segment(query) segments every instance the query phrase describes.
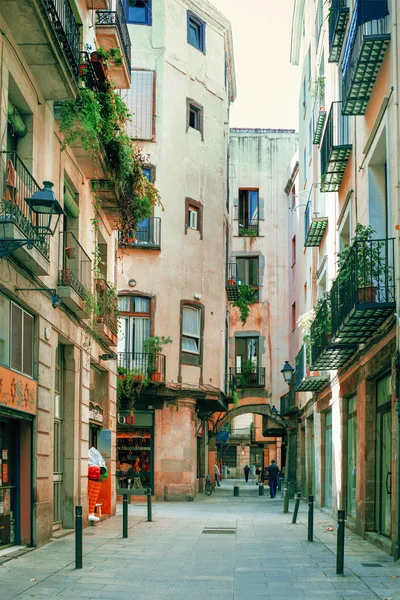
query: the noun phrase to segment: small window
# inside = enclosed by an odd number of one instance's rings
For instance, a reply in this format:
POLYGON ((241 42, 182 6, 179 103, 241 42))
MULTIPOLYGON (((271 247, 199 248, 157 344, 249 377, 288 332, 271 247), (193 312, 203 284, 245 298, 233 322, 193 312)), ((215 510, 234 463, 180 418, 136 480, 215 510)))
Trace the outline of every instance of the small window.
POLYGON ((295 265, 296 261, 296 236, 293 236, 292 241, 292 267, 295 265))
POLYGON ((201 138, 203 141, 203 106, 191 99, 187 98, 187 115, 186 132, 190 128, 197 130, 201 133, 201 138))
POLYGON ((200 235, 201 240, 203 236, 203 231, 202 227, 203 219, 202 217, 203 213, 203 207, 201 203, 190 198, 186 198, 185 205, 185 233, 187 234, 188 229, 199 231, 200 235))
POLYGON ((189 207, 188 223, 188 227, 192 229, 197 230, 197 209, 195 209, 191 207, 189 207))
POLYGON ((200 309, 193 307, 183 307, 182 334, 182 351, 200 355, 200 342, 201 320, 201 316, 200 309))
POLYGON ((126 19, 128 23, 132 23, 142 25, 152 25, 152 15, 151 4, 152 0, 125 0, 125 7, 126 19))
POLYGON ((296 328, 296 303, 293 303, 292 306, 291 324, 292 332, 294 332, 296 328))
POLYGON ((189 126, 199 131, 200 131, 200 110, 192 105, 191 105, 189 109, 189 126))
POLYGON ((238 257, 236 260, 238 280, 239 280, 239 284, 244 284, 248 285, 253 288, 255 295, 255 302, 259 302, 259 264, 258 257, 242 258, 238 257))
POLYGON ((200 19, 192 13, 193 12, 188 11, 187 16, 187 42, 194 47, 205 54, 205 22, 200 19))

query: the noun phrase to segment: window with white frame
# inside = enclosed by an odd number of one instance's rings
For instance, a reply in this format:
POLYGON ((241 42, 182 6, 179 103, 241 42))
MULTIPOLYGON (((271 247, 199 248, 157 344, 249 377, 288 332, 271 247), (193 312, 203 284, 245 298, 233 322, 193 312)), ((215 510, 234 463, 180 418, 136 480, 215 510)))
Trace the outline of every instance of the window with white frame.
POLYGON ((131 88, 122 96, 132 117, 131 121, 127 125, 127 131, 129 136, 134 139, 151 140, 155 138, 155 75, 154 71, 144 70, 132 70, 131 75, 131 88))
POLYGON ((197 224, 198 222, 197 216, 198 218, 198 213, 197 209, 191 206, 189 206, 188 221, 188 227, 192 229, 197 230, 198 226, 197 224))
POLYGON ((194 354, 200 354, 200 343, 201 321, 201 313, 200 308, 184 306, 183 308, 182 323, 182 351, 194 354))

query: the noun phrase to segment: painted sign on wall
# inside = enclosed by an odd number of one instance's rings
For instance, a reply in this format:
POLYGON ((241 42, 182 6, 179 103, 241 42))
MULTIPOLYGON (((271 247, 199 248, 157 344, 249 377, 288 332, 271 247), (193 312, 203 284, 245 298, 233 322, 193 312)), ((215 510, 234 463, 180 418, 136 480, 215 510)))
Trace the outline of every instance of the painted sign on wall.
POLYGON ((32 414, 36 414, 37 404, 37 383, 31 379, 4 367, 0 366, 0 405, 4 405, 10 408, 32 414))
POLYGON ((94 424, 103 425, 104 419, 104 409, 99 405, 91 401, 89 403, 89 421, 94 424))

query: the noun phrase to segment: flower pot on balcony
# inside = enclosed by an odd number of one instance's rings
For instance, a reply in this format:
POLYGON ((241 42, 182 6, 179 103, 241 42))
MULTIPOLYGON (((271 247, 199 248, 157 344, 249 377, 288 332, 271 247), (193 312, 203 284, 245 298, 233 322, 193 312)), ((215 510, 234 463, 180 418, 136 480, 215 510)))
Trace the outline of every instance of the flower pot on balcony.
POLYGON ((376 302, 376 298, 377 290, 376 286, 364 286, 366 287, 362 287, 358 288, 357 292, 358 302, 361 303, 374 303, 376 302))
POLYGON ((80 66, 80 76, 82 79, 86 75, 88 67, 87 66, 85 63, 81 63, 80 66))
POLYGON ((230 286, 234 286, 235 284, 235 280, 233 279, 228 279, 228 285, 230 286))
POLYGON ((132 379, 136 382, 142 382, 145 378, 144 374, 135 374, 137 375, 133 375, 132 379))
POLYGON ((128 244, 134 244, 135 242, 135 238, 133 237, 129 237, 128 240, 128 244))
POLYGON ((62 273, 62 285, 69 285, 70 283, 70 273, 68 269, 64 269, 61 273, 62 273))
POLYGON ((160 382, 161 380, 161 373, 159 372, 155 372, 151 373, 151 380, 154 382, 160 382))
POLYGON ((104 58, 99 56, 97 52, 93 52, 91 55, 91 62, 97 78, 100 82, 104 82, 107 77, 108 71, 108 67, 104 63, 104 58))

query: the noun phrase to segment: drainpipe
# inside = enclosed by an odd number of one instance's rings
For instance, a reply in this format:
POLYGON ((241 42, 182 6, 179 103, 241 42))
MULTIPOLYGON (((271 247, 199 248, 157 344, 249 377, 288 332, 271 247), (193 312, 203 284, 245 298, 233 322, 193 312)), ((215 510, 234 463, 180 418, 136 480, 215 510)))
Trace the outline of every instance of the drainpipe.
MULTIPOLYGON (((400 388, 400 366, 399 362, 400 342, 400 316, 396 314, 397 325, 396 340, 397 349, 395 361, 396 383, 396 397, 395 401, 397 421, 396 422, 396 463, 395 467, 396 473, 395 512, 395 527, 394 556, 395 561, 399 560, 400 556, 400 388)), ((392 0, 391 14, 394 20, 392 30, 393 83, 394 90, 393 95, 393 139, 396 143, 399 138, 399 94, 398 89, 399 83, 398 70, 399 66, 398 61, 399 46, 397 0, 392 0)), ((398 154, 398 150, 394 162, 394 178, 395 184, 394 188, 393 201, 395 209, 395 223, 398 224, 400 219, 399 175, 398 154)), ((397 228, 395 232, 396 242, 395 265, 397 274, 396 281, 396 306, 400 307, 399 262, 399 231, 397 228)))

